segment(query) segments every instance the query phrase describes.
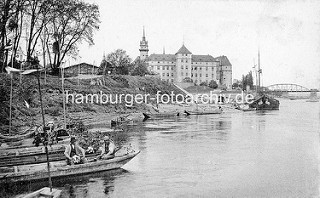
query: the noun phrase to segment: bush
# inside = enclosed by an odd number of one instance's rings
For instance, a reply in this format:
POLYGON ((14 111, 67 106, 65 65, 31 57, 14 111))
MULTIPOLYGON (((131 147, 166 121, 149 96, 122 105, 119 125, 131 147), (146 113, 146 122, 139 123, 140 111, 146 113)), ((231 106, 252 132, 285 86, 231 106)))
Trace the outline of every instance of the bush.
POLYGON ((202 82, 201 81, 200 86, 208 86, 206 82, 202 82))
POLYGON ((183 82, 192 83, 194 81, 189 77, 187 77, 183 79, 183 82))
POLYGON ((218 85, 216 81, 212 80, 209 82, 209 87, 213 89, 219 88, 218 87, 218 85))
POLYGON ((51 115, 52 116, 57 116, 61 115, 63 110, 61 108, 57 107, 50 107, 48 108, 44 108, 44 113, 47 114, 51 115))

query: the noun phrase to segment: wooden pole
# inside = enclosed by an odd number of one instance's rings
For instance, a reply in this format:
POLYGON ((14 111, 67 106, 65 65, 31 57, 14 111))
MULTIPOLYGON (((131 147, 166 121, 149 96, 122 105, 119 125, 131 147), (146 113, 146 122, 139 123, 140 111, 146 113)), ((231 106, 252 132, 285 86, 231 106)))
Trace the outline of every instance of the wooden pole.
POLYGON ((78 77, 77 75, 78 79, 78 87, 80 84, 80 75, 79 77, 80 73, 80 68, 81 60, 78 66, 78 77))
POLYGON ((50 137, 47 133, 45 129, 45 120, 43 108, 42 99, 41 89, 40 80, 40 76, 39 65, 37 68, 37 73, 38 87, 40 103, 42 118, 43 124, 43 128, 44 132, 48 138, 44 143, 45 149, 47 160, 48 177, 49 186, 50 188, 50 192, 52 192, 52 182, 51 178, 50 169, 49 155, 48 148, 47 146, 49 141, 50 141, 50 137))
POLYGON ((46 41, 45 38, 46 40, 45 33, 43 33, 43 40, 42 44, 43 54, 43 61, 44 71, 45 69, 44 74, 45 74, 44 78, 44 82, 46 85, 46 57, 45 42, 46 41))
MULTIPOLYGON (((10 119, 9 117, 9 135, 11 135, 12 125, 12 105, 13 89, 13 75, 10 71, 10 107, 9 111, 10 110, 9 115, 10 119)), ((13 58, 14 60, 13 55, 13 47, 10 49, 12 49, 11 52, 12 52, 11 57, 11 66, 13 69, 13 58)))
POLYGON ((258 88, 258 93, 260 90, 260 82, 261 84, 260 74, 261 70, 260 72, 260 47, 259 45, 258 52, 258 76, 257 80, 258 88))
MULTIPOLYGON (((20 71, 19 78, 19 82, 21 85, 22 81, 22 75, 20 71)), ((22 61, 20 64, 20 69, 22 72, 22 61)))
POLYGON ((12 118, 12 105, 13 89, 13 75, 10 71, 10 102, 9 117, 9 135, 11 135, 12 118))
POLYGON ((63 108, 64 124, 64 128, 66 131, 66 106, 65 102, 66 103, 64 87, 64 69, 63 67, 61 68, 62 72, 62 87, 63 103, 63 108))

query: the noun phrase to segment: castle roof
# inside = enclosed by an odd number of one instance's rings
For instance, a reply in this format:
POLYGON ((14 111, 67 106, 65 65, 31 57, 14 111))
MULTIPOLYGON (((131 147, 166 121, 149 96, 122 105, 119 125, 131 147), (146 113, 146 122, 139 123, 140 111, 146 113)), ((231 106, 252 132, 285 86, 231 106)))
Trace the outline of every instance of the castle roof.
POLYGON ((192 54, 183 44, 182 46, 178 51, 176 54, 192 54))
POLYGON ((217 59, 215 60, 220 62, 221 60, 221 65, 224 66, 232 66, 229 60, 226 56, 222 55, 224 56, 220 56, 216 58, 217 59))
POLYGON ((149 61, 166 61, 175 62, 176 60, 176 56, 172 54, 152 54, 146 59, 149 61))
POLYGON ((192 55, 192 62, 214 62, 215 60, 215 58, 210 55, 192 55))

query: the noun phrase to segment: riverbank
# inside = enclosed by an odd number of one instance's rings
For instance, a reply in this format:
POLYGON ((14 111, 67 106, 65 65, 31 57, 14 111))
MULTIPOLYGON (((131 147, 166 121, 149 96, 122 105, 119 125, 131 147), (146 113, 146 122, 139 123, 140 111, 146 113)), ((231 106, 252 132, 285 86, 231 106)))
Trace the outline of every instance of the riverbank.
MULTIPOLYGON (((73 120, 82 120, 85 124, 100 123, 108 124, 113 119, 119 116, 128 114, 133 115, 134 119, 143 120, 142 112, 157 112, 153 109, 157 102, 150 100, 147 104, 134 102, 123 97, 118 98, 117 102, 112 103, 111 101, 105 103, 97 102, 91 97, 91 101, 87 101, 79 99, 79 95, 92 97, 92 95, 102 93, 109 96, 131 95, 134 96, 139 94, 144 95, 148 94, 150 98, 156 98, 156 93, 167 94, 173 92, 176 94, 182 94, 184 93, 172 84, 163 81, 158 78, 152 77, 111 75, 107 76, 100 76, 89 79, 85 78, 81 79, 65 79, 64 89, 69 95, 73 94, 74 98, 70 95, 66 104, 66 122, 73 120)), ((19 75, 13 76, 12 121, 13 135, 25 130, 35 125, 41 125, 42 121, 37 81, 36 77, 32 76, 23 76, 21 85, 19 82, 19 75)), ((63 99, 61 79, 54 76, 47 76, 45 83, 43 75, 41 78, 41 88, 43 104, 46 122, 53 120, 60 126, 64 123, 63 108, 63 99)), ((8 134, 9 116, 10 84, 10 76, 7 74, 1 74, 0 83, 0 89, 1 93, 0 101, 1 105, 0 112, 1 134, 8 134)))

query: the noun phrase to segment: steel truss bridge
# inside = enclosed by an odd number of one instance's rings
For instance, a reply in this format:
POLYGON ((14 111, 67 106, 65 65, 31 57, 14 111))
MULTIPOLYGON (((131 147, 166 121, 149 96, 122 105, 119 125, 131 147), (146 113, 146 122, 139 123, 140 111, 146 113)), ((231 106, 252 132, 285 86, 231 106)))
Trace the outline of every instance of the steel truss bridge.
POLYGON ((319 90, 313 89, 309 89, 300 85, 294 84, 272 84, 274 85, 267 86, 265 91, 276 92, 319 92, 319 90))

